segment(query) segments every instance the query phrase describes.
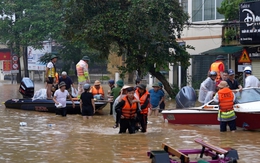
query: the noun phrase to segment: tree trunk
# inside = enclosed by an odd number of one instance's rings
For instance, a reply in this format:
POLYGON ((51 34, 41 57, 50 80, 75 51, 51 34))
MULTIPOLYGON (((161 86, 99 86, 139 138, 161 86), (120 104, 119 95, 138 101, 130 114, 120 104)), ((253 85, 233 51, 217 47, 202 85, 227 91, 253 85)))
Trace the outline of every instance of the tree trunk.
POLYGON ((28 64, 27 48, 28 47, 22 47, 22 51, 23 55, 22 53, 23 57, 24 69, 24 77, 29 77, 28 64))
POLYGON ((162 83, 164 87, 164 88, 169 95, 171 97, 175 97, 176 95, 176 94, 173 90, 173 89, 170 85, 169 83, 163 75, 159 72, 155 72, 155 69, 153 69, 148 72, 150 72, 152 76, 156 77, 161 83, 162 81, 162 83))

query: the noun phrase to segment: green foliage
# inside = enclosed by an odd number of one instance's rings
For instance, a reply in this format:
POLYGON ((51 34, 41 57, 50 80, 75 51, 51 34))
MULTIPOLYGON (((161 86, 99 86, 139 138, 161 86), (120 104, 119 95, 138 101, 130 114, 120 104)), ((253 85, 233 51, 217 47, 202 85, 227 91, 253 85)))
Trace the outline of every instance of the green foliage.
POLYGON ((221 7, 219 8, 217 8, 217 10, 219 13, 224 15, 226 21, 240 20, 239 19, 239 4, 245 0, 223 0, 221 4, 221 7))
POLYGON ((118 55, 122 55, 126 56, 125 63, 120 69, 122 73, 129 72, 138 71, 139 77, 148 72, 150 72, 161 81, 161 77, 165 80, 158 72, 162 69, 168 69, 168 63, 174 63, 181 62, 182 66, 187 67, 189 64, 190 55, 186 51, 186 47, 182 47, 176 42, 176 38, 179 37, 184 25, 188 18, 187 14, 183 10, 180 6, 178 0, 117 0, 105 1, 87 0, 68 1, 54 0, 57 6, 64 9, 64 15, 65 29, 63 33, 65 37, 73 42, 78 41, 84 41, 91 49, 95 49, 99 51, 102 58, 107 58, 109 54, 112 45, 118 47, 118 55), (169 52, 169 48, 174 48, 176 53, 171 55, 169 52))
POLYGON ((103 76, 99 79, 103 81, 103 80, 107 80, 111 79, 107 76, 103 76))

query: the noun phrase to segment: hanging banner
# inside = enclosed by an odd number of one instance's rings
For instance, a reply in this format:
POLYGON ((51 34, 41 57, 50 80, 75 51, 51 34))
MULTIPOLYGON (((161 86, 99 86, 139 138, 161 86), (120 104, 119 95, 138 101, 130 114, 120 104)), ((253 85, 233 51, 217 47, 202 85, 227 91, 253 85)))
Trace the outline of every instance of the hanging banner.
POLYGON ((43 41, 43 48, 41 49, 35 49, 31 46, 28 46, 27 48, 28 66, 28 70, 36 70, 45 71, 46 69, 46 65, 40 62, 39 61, 41 57, 47 53, 51 53, 52 45, 49 41, 45 41, 44 43, 43 41))

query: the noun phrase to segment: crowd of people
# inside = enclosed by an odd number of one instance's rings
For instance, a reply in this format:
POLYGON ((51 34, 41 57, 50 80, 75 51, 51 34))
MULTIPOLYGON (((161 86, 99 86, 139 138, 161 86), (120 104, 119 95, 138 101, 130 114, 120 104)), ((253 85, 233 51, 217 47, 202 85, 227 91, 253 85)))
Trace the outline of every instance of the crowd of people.
MULTIPOLYGON (((220 131, 223 132, 227 130, 225 126, 229 125, 231 131, 236 131, 236 125, 235 121, 236 117, 233 107, 235 100, 235 95, 234 93, 238 92, 242 92, 243 87, 242 86, 235 77, 235 71, 231 69, 225 70, 224 62, 225 58, 221 55, 216 57, 216 61, 212 63, 209 70, 208 77, 201 83, 199 93, 198 101, 204 105, 212 99, 219 104, 219 110, 218 119, 220 122, 220 131)), ((260 83, 258 79, 252 74, 252 70, 250 66, 246 66, 242 74, 245 75, 244 88, 256 87, 260 87, 260 83)))
MULTIPOLYGON (((125 133, 127 129, 130 134, 137 132, 135 131, 147 132, 147 116, 154 114, 156 117, 160 111, 165 108, 163 86, 161 82, 153 84, 152 89, 148 90, 146 89, 146 85, 142 84, 140 79, 136 79, 136 87, 130 86, 126 86, 122 80, 115 81, 109 79, 108 84, 110 88, 107 95, 110 105, 110 115, 114 115, 115 119, 115 124, 113 128, 119 127, 119 133, 125 133)), ((72 100, 73 106, 72 93, 80 100, 80 108, 82 113, 83 119, 91 118, 95 112, 95 106, 94 99, 103 100, 105 97, 105 92, 100 81, 96 80, 92 87, 90 84, 90 78, 88 68, 88 64, 90 60, 88 56, 84 56, 76 65, 78 81, 78 89, 76 94, 76 87, 71 79, 65 71, 61 73, 61 77, 58 79, 55 64, 57 61, 57 56, 53 55, 52 54, 50 62, 46 65, 47 98, 51 98, 51 90, 53 83, 59 83, 59 89, 54 92, 53 97, 55 104, 61 111, 61 116, 66 116, 66 99, 68 98, 72 100)), ((235 71, 231 69, 225 71, 225 66, 224 64, 225 58, 220 54, 211 65, 209 70, 208 77, 201 83, 199 93, 198 101, 204 105, 212 99, 219 104, 219 112, 218 119, 220 122, 220 131, 227 131, 226 126, 229 125, 231 131, 236 131, 235 122, 236 116, 233 107, 236 92, 242 92, 243 87, 235 78, 235 71)), ((244 84, 244 88, 255 87, 260 87, 260 81, 253 75, 251 67, 247 66, 244 70, 245 79, 244 84)))

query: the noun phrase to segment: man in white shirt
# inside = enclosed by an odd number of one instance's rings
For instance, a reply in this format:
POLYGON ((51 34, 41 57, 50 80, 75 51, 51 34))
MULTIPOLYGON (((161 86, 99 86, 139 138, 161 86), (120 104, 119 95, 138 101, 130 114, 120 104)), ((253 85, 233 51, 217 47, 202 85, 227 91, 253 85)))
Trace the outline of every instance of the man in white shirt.
POLYGON ((255 87, 260 87, 260 83, 258 79, 259 78, 256 78, 253 74, 252 76, 252 72, 251 67, 247 66, 248 67, 245 67, 244 71, 245 75, 246 75, 244 88, 255 87))

